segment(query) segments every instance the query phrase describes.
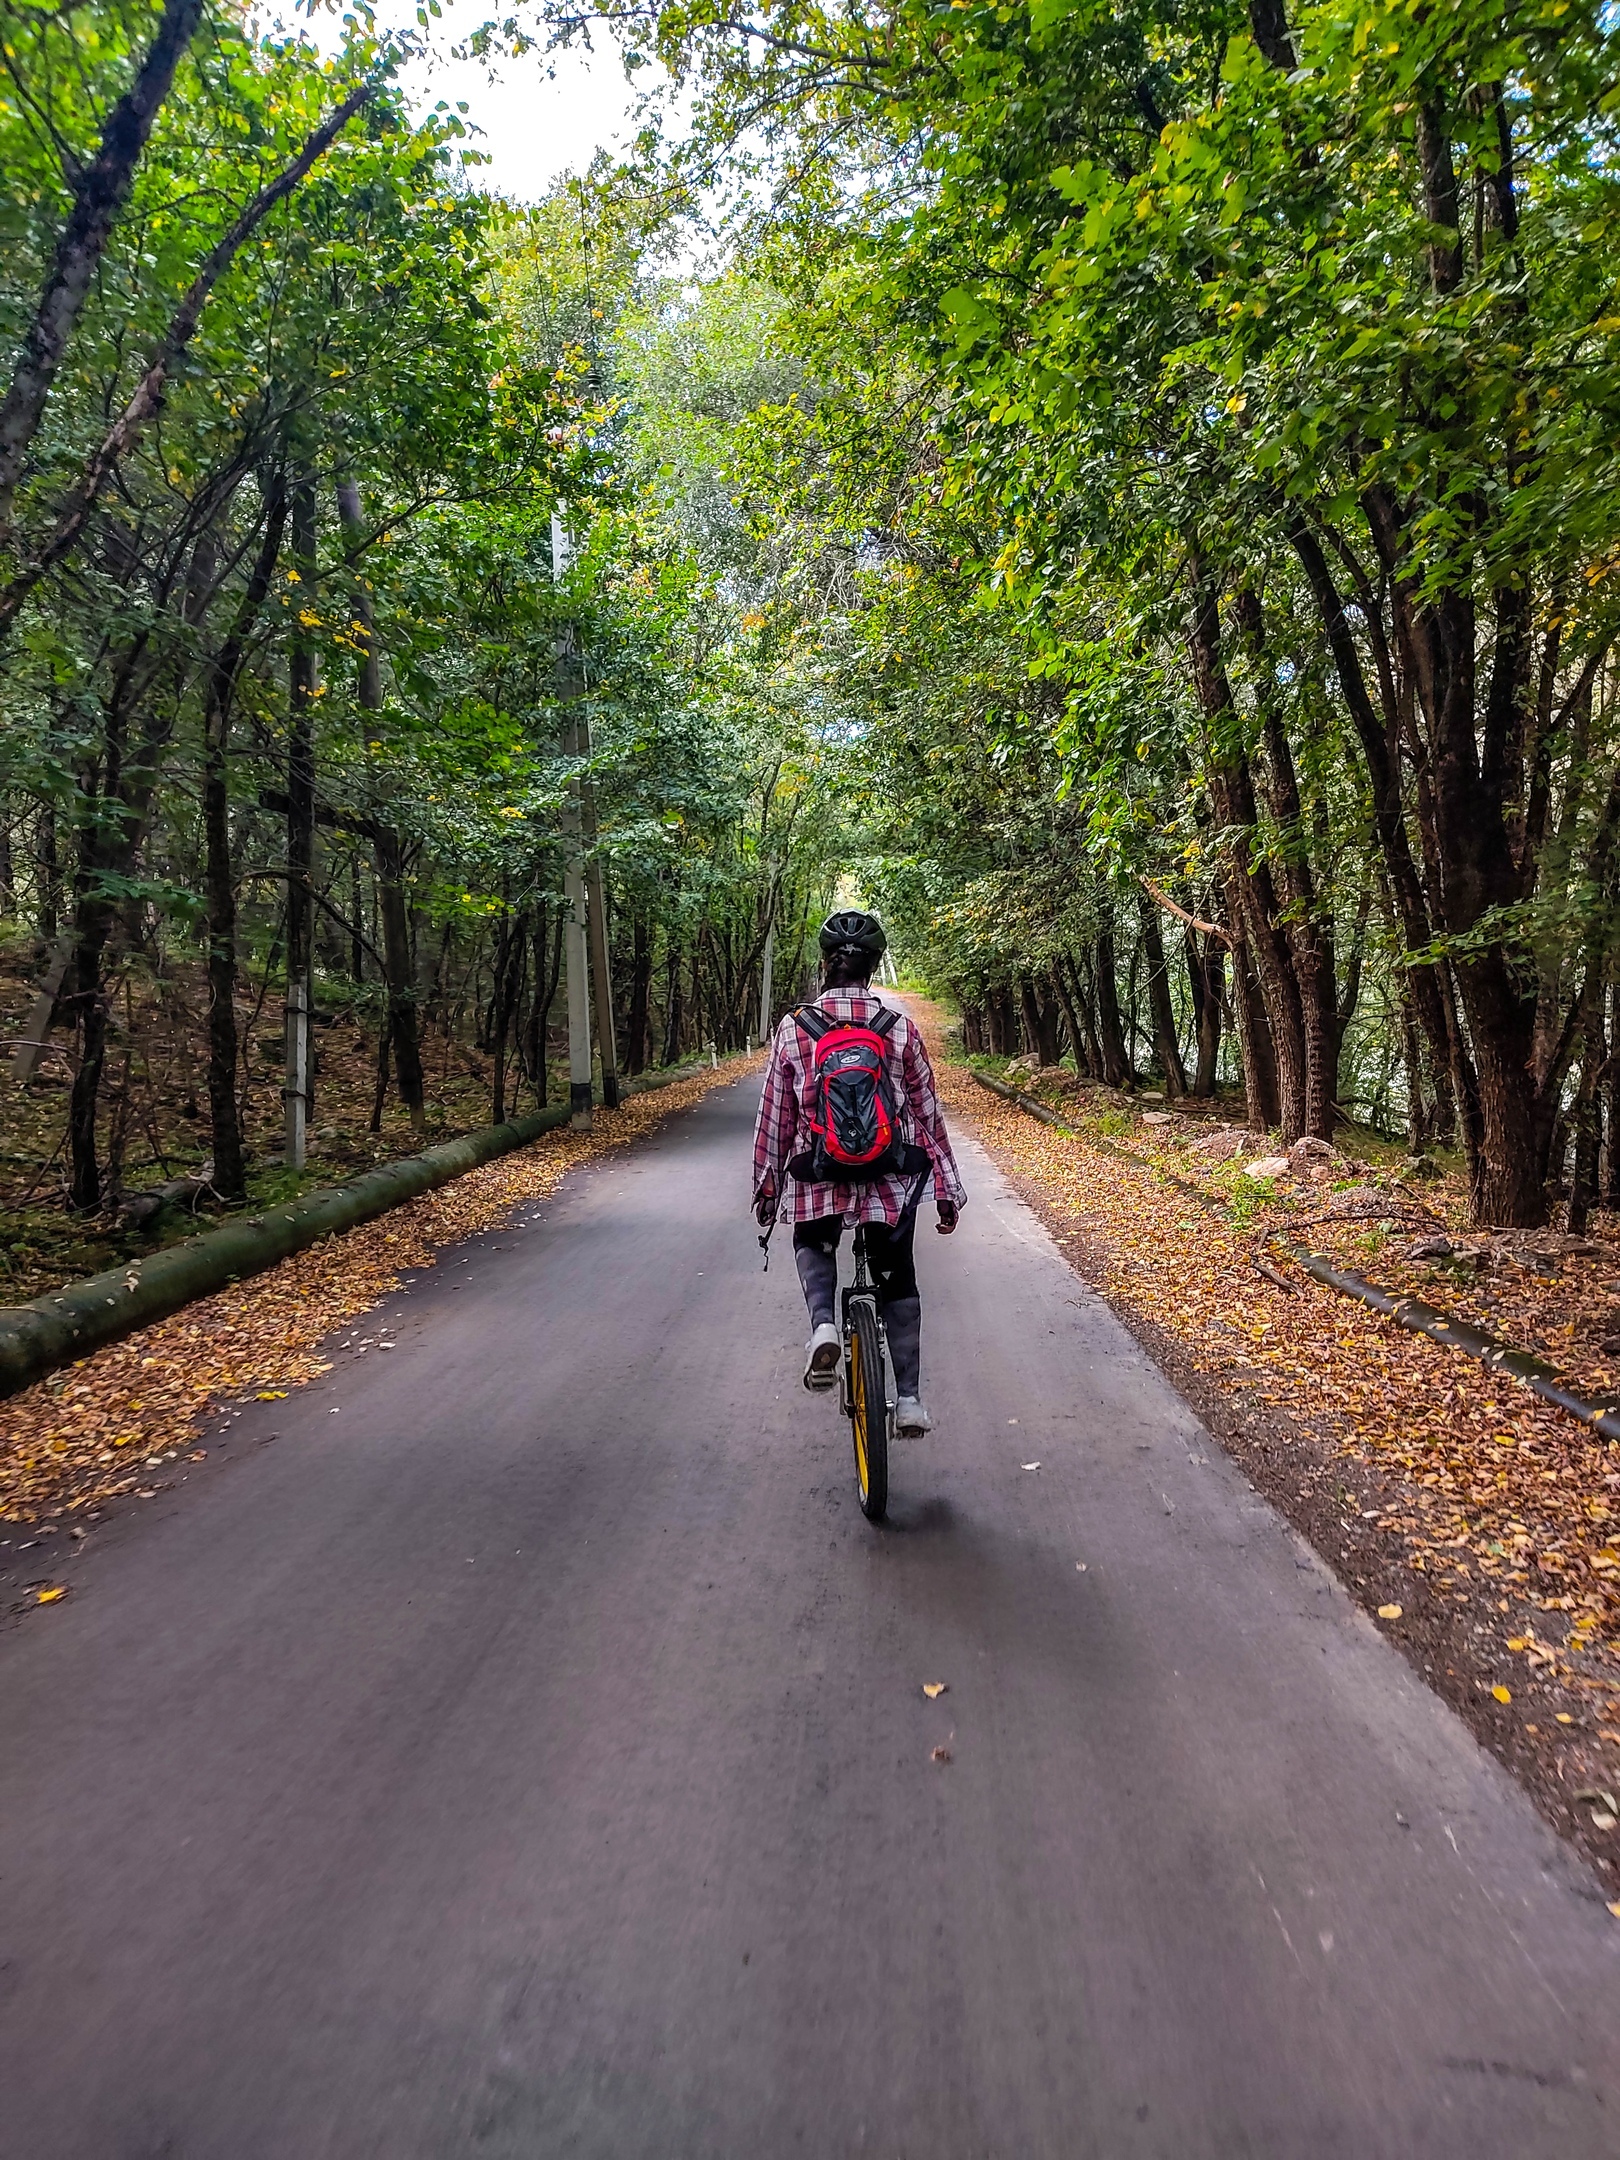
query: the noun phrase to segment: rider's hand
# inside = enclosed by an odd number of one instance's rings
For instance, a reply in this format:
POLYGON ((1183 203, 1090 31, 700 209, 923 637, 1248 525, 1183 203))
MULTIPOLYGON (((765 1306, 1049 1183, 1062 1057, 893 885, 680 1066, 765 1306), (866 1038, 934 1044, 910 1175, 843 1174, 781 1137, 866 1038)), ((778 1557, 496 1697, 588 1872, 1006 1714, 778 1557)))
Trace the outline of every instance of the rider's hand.
POLYGON ((937 1227, 938 1234, 945 1235, 951 1234, 957 1226, 959 1215, 958 1206, 953 1202, 942 1199, 936 1201, 938 1218, 937 1227))
POLYGON ((769 1229, 776 1219, 778 1204, 775 1193, 768 1191, 757 1196, 755 1207, 756 1220, 762 1228, 769 1229))

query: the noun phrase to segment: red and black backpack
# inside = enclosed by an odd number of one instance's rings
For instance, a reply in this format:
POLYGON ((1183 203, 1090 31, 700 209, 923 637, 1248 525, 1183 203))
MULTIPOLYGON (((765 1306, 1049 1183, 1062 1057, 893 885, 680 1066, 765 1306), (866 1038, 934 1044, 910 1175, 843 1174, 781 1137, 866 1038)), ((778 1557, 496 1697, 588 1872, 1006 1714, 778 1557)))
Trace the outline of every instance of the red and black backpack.
POLYGON ((875 1180, 908 1168, 915 1151, 899 1138, 897 1107, 887 1069, 888 1037, 899 1015, 881 1006, 870 1023, 837 1019, 815 1005, 797 1010, 794 1021, 813 1040, 813 1144, 789 1162, 788 1172, 800 1181, 849 1183, 875 1180))

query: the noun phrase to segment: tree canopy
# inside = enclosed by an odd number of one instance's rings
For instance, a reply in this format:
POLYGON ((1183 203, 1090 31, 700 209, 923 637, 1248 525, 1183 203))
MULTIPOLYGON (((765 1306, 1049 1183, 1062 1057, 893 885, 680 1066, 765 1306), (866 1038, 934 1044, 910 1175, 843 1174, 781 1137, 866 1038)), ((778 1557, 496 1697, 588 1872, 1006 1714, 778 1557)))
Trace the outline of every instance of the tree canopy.
MULTIPOLYGON (((1613 691, 1620 525, 1615 33, 1595 5, 1223 4, 770 6, 549 8, 484 39, 611 38, 686 94, 692 129, 516 208, 487 192, 460 113, 410 115, 393 48, 358 21, 333 59, 201 0, 41 9, 9 0, 0 104, 0 899, 46 1016, 18 1071, 36 1093, 63 1086, 62 1201, 84 1217, 116 1207, 137 1158, 201 1160, 224 1204, 260 1189, 280 1104, 253 1037, 263 1006, 357 1016, 375 1038, 376 1126, 454 1117, 429 1046, 471 1044, 496 1118, 553 1087, 571 874, 587 880, 603 1049, 631 1069, 752 1038, 809 980, 815 920, 841 885, 884 908, 902 964, 959 1005, 968 1049, 1071 1059, 1110 1086, 1242 1097, 1252 1126, 1328 1138, 1347 1115, 1462 1155, 1480 1221, 1529 1224, 1620 1198, 1620 734, 1613 691), (140 1094, 134 1007, 169 995, 202 1016, 208 1104, 188 1150, 140 1094), (720 268, 672 275, 666 240, 702 204, 719 223, 720 268)), ((318 1104, 321 1061, 285 1085, 318 1104)))

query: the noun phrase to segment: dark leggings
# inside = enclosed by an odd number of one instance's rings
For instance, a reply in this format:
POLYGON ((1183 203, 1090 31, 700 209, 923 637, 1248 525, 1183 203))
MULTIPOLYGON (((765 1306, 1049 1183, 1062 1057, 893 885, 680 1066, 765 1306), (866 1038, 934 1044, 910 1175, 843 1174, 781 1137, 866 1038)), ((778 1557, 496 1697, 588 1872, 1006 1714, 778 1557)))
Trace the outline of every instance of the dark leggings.
MULTIPOLYGON (((909 1209, 894 1227, 880 1221, 863 1224, 866 1233, 868 1261, 876 1286, 880 1311, 899 1300, 918 1296, 914 1257, 916 1212, 909 1209)), ((836 1253, 844 1226, 841 1216, 831 1215, 795 1224, 793 1239, 795 1255, 821 1255, 832 1265, 824 1270, 811 1262, 815 1281, 828 1285, 824 1311, 811 1310, 814 1323, 833 1319, 833 1293, 836 1282, 836 1253)), ((811 1286, 803 1261, 798 1263, 808 1300, 811 1286)))
MULTIPOLYGON (((915 1210, 908 1210, 894 1227, 881 1222, 865 1224, 869 1265, 875 1282, 879 1309, 883 1313, 898 1393, 915 1398, 920 1386, 920 1301, 914 1263, 915 1210)), ((796 1224, 793 1241, 795 1259, 812 1327, 834 1322, 837 1285, 836 1253, 843 1228, 842 1217, 832 1215, 796 1224)))

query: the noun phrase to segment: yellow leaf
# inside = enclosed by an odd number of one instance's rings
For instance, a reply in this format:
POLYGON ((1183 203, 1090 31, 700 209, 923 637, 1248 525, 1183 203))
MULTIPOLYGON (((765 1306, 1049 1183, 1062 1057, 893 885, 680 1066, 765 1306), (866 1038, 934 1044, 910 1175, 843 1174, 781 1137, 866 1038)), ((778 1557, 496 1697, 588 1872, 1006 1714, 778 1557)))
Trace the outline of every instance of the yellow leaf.
POLYGON ((1573 1719, 1570 1713, 1556 1713, 1556 1722, 1565 1725, 1573 1724, 1573 1719))
POLYGON ((1507 1646, 1510 1651, 1520 1652, 1529 1647, 1528 1638, 1522 1637, 1507 1638, 1507 1646))
POLYGON ((57 1601, 67 1594, 64 1586, 57 1586, 43 1589, 38 1592, 38 1602, 42 1604, 57 1601))
POLYGON ((281 1399, 285 1399, 287 1391, 279 1390, 259 1391, 256 1399, 263 1401, 269 1401, 281 1399))
POLYGON ((1378 1607, 1378 1617, 1387 1621, 1397 1620, 1402 1617, 1403 1609, 1399 1603, 1387 1603, 1378 1607))
POLYGON ((948 1684, 941 1682, 923 1683, 923 1691, 926 1697, 931 1700, 935 1699, 946 1691, 948 1684))
POLYGON ((1620 1920, 1620 1901, 1610 1902, 1608 1908, 1612 1915, 1620 1920))
POLYGON ((1506 1686, 1496 1685, 1491 1690, 1492 1695, 1498 1702, 1506 1704, 1511 1702, 1511 1692, 1506 1686))

